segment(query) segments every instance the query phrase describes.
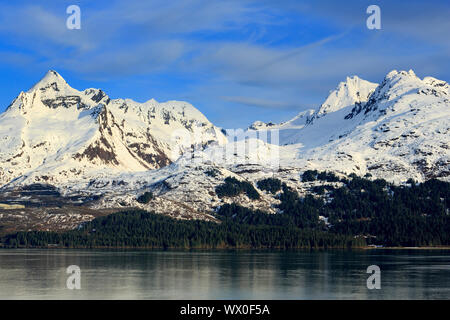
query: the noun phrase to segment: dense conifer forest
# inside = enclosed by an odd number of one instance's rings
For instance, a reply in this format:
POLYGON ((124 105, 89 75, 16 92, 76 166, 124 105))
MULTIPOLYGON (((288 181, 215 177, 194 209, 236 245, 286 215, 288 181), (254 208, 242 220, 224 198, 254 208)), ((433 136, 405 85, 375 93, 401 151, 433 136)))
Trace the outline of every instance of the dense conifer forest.
MULTIPOLYGON (((141 210, 129 210, 96 219, 82 225, 76 230, 61 233, 51 232, 20 232, 8 235, 2 239, 4 246, 13 247, 111 247, 179 248, 338 248, 362 247, 371 244, 387 246, 431 246, 450 245, 450 183, 433 179, 419 184, 410 179, 407 184, 399 186, 392 185, 383 180, 371 180, 353 175, 348 178, 339 178, 328 172, 307 171, 302 176, 303 181, 312 182, 310 189, 303 197, 278 179, 272 178, 260 180, 256 184, 258 189, 267 192, 280 200, 277 214, 269 214, 263 211, 246 208, 234 203, 222 205, 214 210, 214 214, 219 222, 177 220, 141 210), (314 181, 321 181, 320 185, 314 185, 314 181)), ((260 195, 251 183, 229 177, 215 189, 219 197, 231 197, 244 193, 251 199, 259 199, 260 195)), ((154 195, 144 195, 140 200, 147 201, 154 195)))
POLYGON ((315 230, 301 230, 292 226, 258 225, 231 223, 219 223, 200 221, 188 221, 178 220, 140 210, 133 210, 114 214, 96 219, 84 225, 81 229, 62 233, 48 232, 20 232, 6 237, 4 241, 7 246, 45 247, 49 246, 86 248, 103 247, 111 247, 174 248, 325 248, 329 247, 338 248, 345 248, 365 245, 352 237, 337 235, 315 230))

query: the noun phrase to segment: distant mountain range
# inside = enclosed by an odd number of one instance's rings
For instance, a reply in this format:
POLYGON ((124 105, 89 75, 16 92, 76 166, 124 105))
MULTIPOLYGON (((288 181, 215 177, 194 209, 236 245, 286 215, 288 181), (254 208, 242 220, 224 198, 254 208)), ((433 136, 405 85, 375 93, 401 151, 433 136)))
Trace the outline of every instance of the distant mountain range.
MULTIPOLYGON (((307 169, 328 170, 340 175, 354 174, 402 183, 411 178, 420 181, 435 178, 450 181, 450 96, 448 83, 431 77, 420 79, 412 71, 394 71, 389 72, 380 84, 371 83, 354 76, 339 84, 316 110, 303 111, 291 120, 280 124, 255 122, 237 140, 213 124, 198 110, 186 102, 172 101, 160 103, 154 100, 138 103, 128 99, 111 99, 100 89, 74 90, 56 71, 49 71, 33 88, 20 94, 0 117, 0 187, 7 190, 35 183, 55 185, 63 194, 94 194, 102 196, 92 207, 97 208, 129 206, 146 207, 136 202, 136 195, 150 189, 157 196, 149 206, 154 210, 179 216, 206 217, 211 208, 227 201, 216 196, 214 189, 228 176, 253 183, 261 178, 275 176, 301 193, 306 191, 299 175, 307 169), (267 133, 278 136, 278 143, 274 146, 274 140, 261 141, 257 139, 267 133), (274 154, 278 157, 276 169, 265 164, 273 160, 274 154)), ((274 198, 262 194, 261 199, 254 201, 243 195, 232 201, 273 212, 274 198)))

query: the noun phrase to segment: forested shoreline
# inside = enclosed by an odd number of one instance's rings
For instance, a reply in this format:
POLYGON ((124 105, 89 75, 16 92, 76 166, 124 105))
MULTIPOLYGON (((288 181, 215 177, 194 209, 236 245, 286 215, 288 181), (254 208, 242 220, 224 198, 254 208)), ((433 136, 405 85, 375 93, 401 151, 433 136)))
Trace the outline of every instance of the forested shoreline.
POLYGON ((72 248, 94 248, 98 247, 131 248, 238 248, 345 248, 365 245, 350 237, 331 234, 314 230, 302 230, 292 227, 242 225, 235 223, 216 223, 212 222, 175 220, 168 217, 139 210, 126 211, 95 219, 85 225, 79 230, 75 230, 62 233, 37 231, 29 232, 19 232, 4 239, 5 246, 14 247, 46 247, 50 246, 72 248))
MULTIPOLYGON (((359 248, 375 245, 394 247, 409 246, 450 246, 450 183, 432 179, 420 184, 411 180, 404 186, 391 185, 384 180, 371 180, 353 175, 348 178, 339 178, 329 172, 306 171, 302 177, 303 182, 321 181, 320 185, 312 185, 307 195, 302 197, 294 190, 276 178, 264 179, 257 182, 255 187, 251 183, 228 178, 215 189, 218 196, 231 198, 243 192, 251 199, 260 199, 256 189, 263 190, 280 200, 277 214, 269 214, 263 211, 246 208, 234 203, 226 204, 214 209, 214 214, 220 223, 192 220, 176 220, 166 216, 140 210, 128 210, 95 219, 82 225, 78 229, 60 233, 39 231, 19 232, 5 236, 1 241, 4 247, 122 248, 199 248, 206 249, 229 248, 273 249, 309 248, 359 248)), ((146 192, 145 197, 141 196, 140 201, 149 200, 154 196, 146 192)))

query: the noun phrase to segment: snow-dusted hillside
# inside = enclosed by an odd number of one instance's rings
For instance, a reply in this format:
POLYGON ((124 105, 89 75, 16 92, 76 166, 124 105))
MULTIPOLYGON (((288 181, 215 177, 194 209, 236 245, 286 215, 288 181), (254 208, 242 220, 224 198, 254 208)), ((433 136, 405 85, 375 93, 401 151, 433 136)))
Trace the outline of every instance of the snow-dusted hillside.
POLYGON ((175 101, 160 103, 154 100, 138 103, 128 99, 111 99, 101 90, 91 88, 81 92, 70 87, 62 77, 54 71, 49 71, 41 80, 28 91, 20 94, 0 117, 0 186, 16 181, 62 184, 68 181, 88 179, 92 176, 117 174, 123 172, 134 172, 160 168, 171 163, 187 150, 200 149, 212 144, 223 144, 227 141, 220 129, 211 124, 201 112, 188 103, 175 101))

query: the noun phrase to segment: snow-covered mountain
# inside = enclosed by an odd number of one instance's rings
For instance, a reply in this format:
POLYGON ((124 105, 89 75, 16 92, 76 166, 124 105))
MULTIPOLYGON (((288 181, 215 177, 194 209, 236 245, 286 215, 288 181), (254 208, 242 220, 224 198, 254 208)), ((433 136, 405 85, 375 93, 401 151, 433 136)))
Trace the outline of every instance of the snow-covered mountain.
POLYGON ((154 99, 142 104, 129 100, 111 99, 101 90, 91 88, 81 92, 72 88, 55 72, 51 71, 28 92, 22 92, 0 118, 0 185, 6 189, 36 182, 54 184, 65 194, 100 194, 104 196, 92 208, 110 208, 138 206, 179 217, 211 219, 211 209, 228 201, 235 201, 243 205, 273 212, 276 199, 261 192, 261 199, 254 201, 243 195, 238 199, 219 199, 214 190, 228 175, 255 184, 259 179, 275 176, 302 194, 308 193, 309 184, 301 181, 301 173, 308 169, 329 170, 341 175, 354 173, 401 183, 411 178, 420 181, 432 178, 450 180, 450 95, 448 83, 431 77, 420 79, 411 71, 394 71, 388 74, 379 85, 354 77, 348 78, 337 86, 317 109, 304 111, 289 121, 280 124, 256 122, 247 130, 227 137, 190 104, 183 102, 158 103, 154 99), (136 195, 148 190, 153 191, 157 198, 145 206, 136 202, 136 195))
POLYGON ((297 152, 291 163, 297 167, 327 170, 345 173, 355 173, 362 175, 369 173, 373 176, 399 182, 412 178, 421 181, 435 177, 448 179, 450 174, 450 120, 450 96, 448 83, 431 77, 419 79, 412 70, 408 72, 395 70, 386 75, 382 83, 378 85, 353 77, 340 84, 316 111, 311 110, 301 113, 290 121, 268 127, 260 123, 258 127, 254 125, 249 128, 261 131, 279 129, 280 145, 292 145, 297 152))
POLYGON ((0 186, 16 181, 60 184, 72 180, 89 179, 90 176, 117 174, 123 172, 134 172, 155 169, 168 165, 179 158, 186 150, 201 149, 212 144, 223 144, 228 141, 221 130, 209 122, 206 117, 189 103, 174 101, 159 103, 153 99, 142 104, 128 99, 111 99, 100 89, 89 89, 81 91, 71 88, 57 72, 49 71, 41 80, 28 91, 20 94, 0 117, 0 186))

